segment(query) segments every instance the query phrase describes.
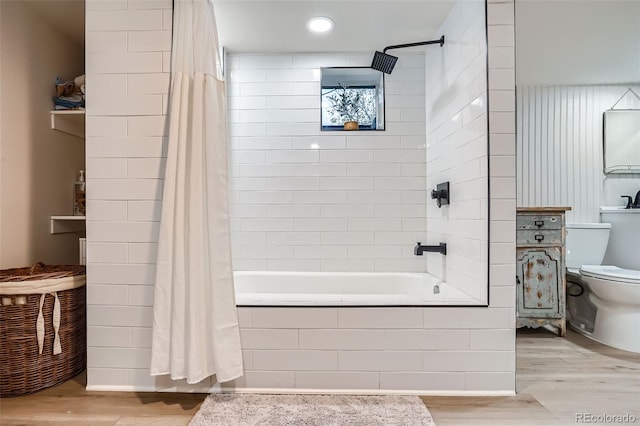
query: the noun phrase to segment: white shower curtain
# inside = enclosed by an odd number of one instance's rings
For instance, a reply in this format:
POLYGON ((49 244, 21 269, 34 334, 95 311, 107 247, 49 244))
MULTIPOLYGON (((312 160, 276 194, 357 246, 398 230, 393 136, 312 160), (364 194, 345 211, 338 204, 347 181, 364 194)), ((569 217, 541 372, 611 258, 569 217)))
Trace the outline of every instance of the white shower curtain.
POLYGON ((174 8, 169 138, 156 273, 151 370, 151 376, 169 374, 173 380, 186 378, 188 383, 197 383, 214 374, 218 382, 225 382, 241 376, 243 371, 231 260, 228 194, 228 167, 226 121, 226 101, 212 0, 175 0, 174 8))

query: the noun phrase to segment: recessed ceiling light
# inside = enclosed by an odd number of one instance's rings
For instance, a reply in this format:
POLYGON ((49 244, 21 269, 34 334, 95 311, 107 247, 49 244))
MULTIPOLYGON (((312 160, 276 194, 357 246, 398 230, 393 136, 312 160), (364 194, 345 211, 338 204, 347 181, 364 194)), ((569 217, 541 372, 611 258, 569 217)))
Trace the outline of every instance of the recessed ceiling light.
POLYGON ((315 17, 308 20, 306 24, 307 29, 312 32, 317 33, 324 33, 328 32, 332 30, 334 26, 334 22, 331 18, 325 17, 315 17))

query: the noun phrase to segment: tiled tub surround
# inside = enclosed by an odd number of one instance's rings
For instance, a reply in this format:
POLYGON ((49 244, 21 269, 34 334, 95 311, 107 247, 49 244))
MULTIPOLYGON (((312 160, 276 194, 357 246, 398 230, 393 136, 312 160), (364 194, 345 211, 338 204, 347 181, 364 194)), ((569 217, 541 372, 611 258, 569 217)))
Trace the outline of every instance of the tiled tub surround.
POLYGON ((279 392, 334 392, 383 393, 403 392, 422 394, 508 394, 514 391, 515 358, 513 352, 515 340, 510 309, 405 308, 239 308, 242 344, 244 350, 245 376, 233 382, 223 384, 222 389, 241 391, 257 390, 279 392))
POLYGON ((371 62, 371 52, 360 54, 229 54, 227 58, 228 100, 231 140, 230 171, 233 258, 235 270, 269 271, 425 272, 427 255, 418 258, 412 253, 416 241, 426 242, 426 211, 429 201, 426 189, 425 120, 425 78, 423 53, 400 53, 398 63, 392 74, 386 76, 386 131, 320 131, 320 67, 345 66, 368 66, 371 62))
MULTIPOLYGON (((514 280, 515 272, 515 124, 513 82, 513 0, 488 2, 489 113, 491 156, 491 203, 490 307, 450 308, 440 307, 418 308, 239 308, 246 374, 242 379, 225 386, 230 390, 268 389, 283 392, 358 390, 375 393, 413 391, 424 394, 480 394, 513 393, 515 386, 514 280)), ((87 188, 89 196, 87 216, 88 262, 88 389, 97 390, 209 391, 215 378, 195 386, 149 377, 155 250, 162 170, 163 140, 166 135, 163 105, 167 100, 171 19, 170 0, 87 1, 87 80, 101 82, 88 98, 87 121, 87 188)))

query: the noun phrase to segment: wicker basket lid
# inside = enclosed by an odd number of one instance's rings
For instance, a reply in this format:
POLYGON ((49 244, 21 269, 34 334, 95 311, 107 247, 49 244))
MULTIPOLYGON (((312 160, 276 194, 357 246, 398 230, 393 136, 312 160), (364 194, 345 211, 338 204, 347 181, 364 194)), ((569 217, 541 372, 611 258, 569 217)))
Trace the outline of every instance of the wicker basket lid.
POLYGON ((15 282, 39 280, 62 278, 86 274, 86 269, 84 265, 47 265, 41 262, 39 262, 30 267, 8 269, 0 270, 0 282, 15 282))
POLYGON ((0 270, 0 294, 38 294, 75 288, 86 285, 86 268, 82 265, 46 265, 41 262, 39 262, 31 267, 0 270))

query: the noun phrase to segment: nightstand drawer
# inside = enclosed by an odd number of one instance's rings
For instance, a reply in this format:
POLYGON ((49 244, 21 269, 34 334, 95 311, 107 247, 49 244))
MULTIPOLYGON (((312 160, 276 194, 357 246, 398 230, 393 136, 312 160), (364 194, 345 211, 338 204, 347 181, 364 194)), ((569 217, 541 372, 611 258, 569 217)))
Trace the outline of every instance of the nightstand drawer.
POLYGON ((541 229, 539 230, 518 230, 516 233, 516 243, 518 246, 523 245, 562 245, 562 229, 541 229))
POLYGON ((560 229, 562 228, 562 215, 530 215, 518 214, 516 224, 518 230, 537 230, 560 229))

